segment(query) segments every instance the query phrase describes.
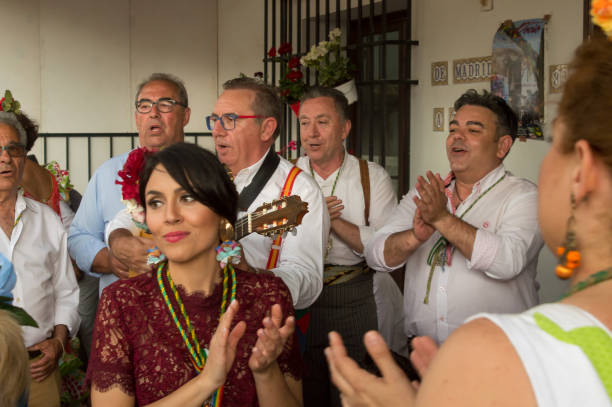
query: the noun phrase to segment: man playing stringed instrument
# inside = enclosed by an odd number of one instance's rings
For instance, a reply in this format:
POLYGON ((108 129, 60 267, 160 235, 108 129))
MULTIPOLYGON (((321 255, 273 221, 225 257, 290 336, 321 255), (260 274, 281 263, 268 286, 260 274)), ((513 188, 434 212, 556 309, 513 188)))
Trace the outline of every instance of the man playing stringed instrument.
POLYGON ((482 95, 471 89, 455 102, 456 114, 450 122, 450 131, 446 141, 446 150, 451 172, 445 180, 428 170, 426 177, 418 176, 415 188, 406 194, 385 225, 366 246, 366 259, 371 268, 382 271, 391 271, 406 264, 404 291, 405 332, 408 336, 425 335, 440 343, 469 316, 479 312, 520 312, 538 304, 538 285, 535 280, 538 254, 543 244, 537 224, 537 191, 535 185, 506 171, 502 162, 512 146, 517 130, 517 117, 503 99, 486 92, 482 95))
POLYGON ((273 147, 274 141, 280 132, 279 125, 281 121, 281 102, 274 89, 251 78, 236 78, 223 84, 224 91, 218 99, 212 114, 207 117, 207 124, 212 133, 219 160, 232 172, 239 196, 239 216, 241 217, 263 203, 278 199, 282 195, 297 195, 308 204, 308 212, 294 232, 273 239, 257 234, 251 234, 241 240, 247 264, 256 269, 270 271, 282 279, 289 289, 296 309, 308 308, 320 294, 323 284, 323 260, 329 232, 329 218, 322 193, 312 178, 275 153, 273 147))

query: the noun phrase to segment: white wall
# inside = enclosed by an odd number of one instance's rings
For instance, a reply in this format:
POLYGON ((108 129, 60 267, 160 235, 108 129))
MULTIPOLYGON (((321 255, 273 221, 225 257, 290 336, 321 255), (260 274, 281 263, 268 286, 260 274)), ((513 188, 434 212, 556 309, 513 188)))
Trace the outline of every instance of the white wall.
MULTIPOLYGON (((137 85, 152 72, 167 72, 177 75, 185 82, 189 95, 192 114, 186 132, 206 132, 204 118, 213 108, 217 94, 217 0, 184 0, 173 2, 158 0, 108 0, 101 2, 90 0, 45 0, 17 2, 10 0, 0 0, 0 25, 3 29, 3 57, 0 66, 0 91, 9 88, 22 104, 23 110, 40 123, 40 131, 46 133, 114 133, 135 132, 133 102, 137 85)), ((77 190, 84 191, 88 179, 82 150, 86 145, 85 139, 71 143, 71 175, 77 190)), ((93 141, 92 171, 108 158, 110 148, 106 140, 93 141)), ((48 157, 66 165, 64 140, 55 140, 48 143, 48 157)), ((114 154, 129 150, 131 144, 127 141, 114 143, 114 154)), ((42 160, 42 144, 38 141, 33 151, 42 160)), ((211 143, 204 142, 206 147, 211 148, 211 143)))
MULTIPOLYGON (((413 38, 420 42, 413 52, 412 77, 419 80, 419 85, 414 87, 412 92, 411 131, 411 160, 410 164, 411 182, 413 186, 417 176, 430 169, 444 174, 448 172, 448 165, 444 149, 444 143, 449 126, 445 124, 445 132, 432 132, 433 107, 444 107, 447 122, 448 109, 459 95, 470 88, 489 89, 489 83, 452 84, 452 73, 447 86, 431 86, 430 63, 438 61, 448 61, 452 72, 452 62, 456 59, 491 55, 493 36, 500 24, 507 19, 517 20, 543 17, 546 13, 551 15, 545 42, 545 79, 548 80, 548 65, 566 63, 571 59, 574 48, 582 41, 582 0, 494 0, 494 10, 480 13, 480 2, 476 0, 415 0, 413 4, 413 38)), ((537 182, 540 161, 550 146, 544 141, 516 142, 504 164, 515 174, 537 182)), ((567 284, 558 280, 554 275, 554 258, 545 248, 540 256, 538 279, 542 285, 540 292, 541 301, 555 301, 565 291, 567 284)), ((546 122, 554 118, 558 96, 552 97, 546 88, 545 96, 546 122)))
POLYGON ((225 81, 237 77, 241 73, 250 76, 259 71, 263 71, 264 33, 264 11, 261 0, 220 0, 219 5, 219 17, 218 21, 219 49, 218 60, 219 94, 222 90, 222 85, 225 81))

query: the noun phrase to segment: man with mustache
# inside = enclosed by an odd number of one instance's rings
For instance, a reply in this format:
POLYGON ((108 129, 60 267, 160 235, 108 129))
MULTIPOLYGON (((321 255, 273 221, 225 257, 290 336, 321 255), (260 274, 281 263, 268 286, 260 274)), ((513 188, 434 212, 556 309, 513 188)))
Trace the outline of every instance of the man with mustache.
POLYGON ((417 178, 416 187, 405 195, 385 226, 379 230, 366 247, 367 262, 372 268, 382 271, 390 271, 406 265, 404 290, 405 332, 408 336, 425 335, 440 343, 469 316, 479 312, 516 313, 538 304, 538 285, 535 279, 538 254, 543 244, 537 224, 537 191, 535 185, 504 170, 503 160, 510 150, 517 133, 517 117, 503 99, 487 92, 482 94, 470 89, 455 102, 455 116, 450 122, 446 150, 451 172, 445 179, 431 172, 417 178))
MULTIPOLYGON (((151 269, 146 264, 146 251, 152 244, 146 239, 134 237, 127 231, 115 241, 112 252, 105 244, 105 227, 125 206, 122 202, 121 186, 115 183, 118 178, 117 172, 122 169, 130 152, 118 156, 111 158, 99 167, 90 180, 69 232, 68 243, 70 253, 81 270, 100 277, 99 294, 107 286, 119 278, 128 278, 128 270, 143 272, 151 269)), ((189 122, 190 112, 187 93, 183 82, 172 75, 156 72, 140 84, 137 92, 135 118, 140 145, 150 150, 157 150, 177 142, 184 140, 184 127, 189 122)), ((96 317, 94 307, 92 317, 96 317)))

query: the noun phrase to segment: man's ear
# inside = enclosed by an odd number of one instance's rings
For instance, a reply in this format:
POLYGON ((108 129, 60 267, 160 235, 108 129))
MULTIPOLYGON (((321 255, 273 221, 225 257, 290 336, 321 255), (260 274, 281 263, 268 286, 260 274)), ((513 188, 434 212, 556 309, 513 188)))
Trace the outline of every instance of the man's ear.
POLYGON ((510 150, 511 146, 512 148, 513 141, 511 136, 506 134, 506 135, 500 137, 497 142, 497 151, 496 155, 499 159, 503 160, 510 150))
POLYGON ((596 188, 599 180, 601 167, 597 165, 596 158, 590 145, 586 140, 578 140, 574 146, 574 154, 577 164, 575 168, 572 172, 572 191, 578 202, 588 196, 591 191, 596 188))
POLYGON ((262 122, 260 128, 261 130, 260 139, 265 142, 274 141, 274 133, 278 126, 276 119, 272 117, 266 117, 262 122))
POLYGON ((350 132, 352 125, 351 121, 348 118, 343 125, 343 129, 342 140, 345 140, 348 136, 350 132))
POLYGON ((189 107, 186 107, 184 111, 183 127, 184 127, 189 123, 191 110, 189 107))

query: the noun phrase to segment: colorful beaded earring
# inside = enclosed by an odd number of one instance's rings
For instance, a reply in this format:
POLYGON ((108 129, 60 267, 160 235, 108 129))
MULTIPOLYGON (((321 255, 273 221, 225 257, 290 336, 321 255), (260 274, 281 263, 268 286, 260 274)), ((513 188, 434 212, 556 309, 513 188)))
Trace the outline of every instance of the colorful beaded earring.
POLYGON ((555 270, 557 276, 562 279, 567 279, 571 277, 574 271, 580 265, 580 253, 576 247, 575 221, 574 214, 576 203, 573 193, 570 195, 571 201, 571 208, 570 217, 568 218, 566 232, 566 237, 563 245, 557 248, 557 254, 559 258, 559 264, 555 270))

